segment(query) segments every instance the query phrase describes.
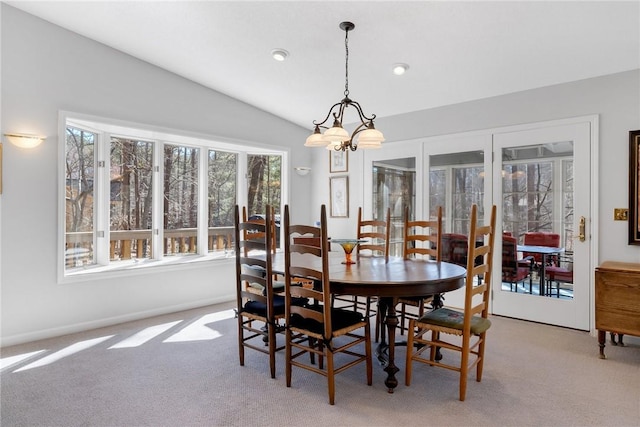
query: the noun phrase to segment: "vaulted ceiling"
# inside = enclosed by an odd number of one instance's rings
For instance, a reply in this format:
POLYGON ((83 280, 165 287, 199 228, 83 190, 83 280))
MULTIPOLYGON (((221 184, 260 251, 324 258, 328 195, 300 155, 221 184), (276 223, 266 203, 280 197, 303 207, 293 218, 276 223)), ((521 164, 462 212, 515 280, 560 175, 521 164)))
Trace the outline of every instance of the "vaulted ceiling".
POLYGON ((361 104, 366 113, 383 117, 640 68, 640 2, 544 1, 527 2, 441 1, 30 1, 6 1, 10 5, 250 104, 310 129, 313 120, 323 120, 330 106, 342 99, 345 86, 345 39, 339 24, 343 21, 355 22, 355 30, 349 33, 349 96, 361 104), (278 63, 270 56, 274 48, 287 49, 290 57, 278 63), (393 75, 392 69, 394 63, 406 63, 411 68, 402 76, 393 75))

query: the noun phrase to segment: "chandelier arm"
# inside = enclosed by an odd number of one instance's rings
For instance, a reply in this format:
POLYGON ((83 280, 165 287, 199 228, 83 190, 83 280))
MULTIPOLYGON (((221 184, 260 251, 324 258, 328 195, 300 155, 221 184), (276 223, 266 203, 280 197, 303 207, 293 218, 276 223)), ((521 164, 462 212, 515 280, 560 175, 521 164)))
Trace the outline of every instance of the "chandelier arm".
POLYGON ((350 99, 350 104, 354 106, 355 107, 361 121, 364 125, 367 122, 372 122, 376 117, 375 113, 370 116, 372 117, 367 117, 364 113, 362 109, 362 108, 358 102, 351 100, 350 99))
POLYGON ((336 107, 342 104, 342 102, 337 102, 339 103, 334 104, 330 109, 324 120, 321 122, 313 121, 313 124, 317 126, 320 126, 327 122, 333 111, 336 107))
POLYGON ((351 135, 351 137, 350 141, 353 141, 358 133, 359 133, 369 128, 368 125, 370 124, 364 122, 358 126, 353 132, 351 135))

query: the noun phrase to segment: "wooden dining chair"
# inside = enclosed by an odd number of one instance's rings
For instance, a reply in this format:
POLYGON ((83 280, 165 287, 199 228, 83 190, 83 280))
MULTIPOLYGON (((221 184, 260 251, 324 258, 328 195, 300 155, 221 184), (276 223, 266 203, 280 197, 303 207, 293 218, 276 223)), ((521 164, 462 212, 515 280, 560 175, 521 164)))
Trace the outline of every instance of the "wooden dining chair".
MULTIPOLYGON (((244 367, 245 359, 245 349, 249 348, 268 355, 271 378, 275 378, 276 369, 275 358, 276 351, 281 350, 284 346, 277 347, 276 332, 283 328, 279 321, 285 317, 284 297, 275 295, 273 287, 272 254, 272 228, 268 226, 271 220, 271 208, 267 207, 265 221, 240 221, 239 208, 236 204, 234 213, 235 233, 236 279, 236 288, 237 306, 235 310, 238 324, 238 344, 240 365, 244 367)), ((246 212, 243 208, 243 218, 246 218, 246 212)))
POLYGON ((406 361, 405 384, 410 387, 413 363, 418 362, 459 372, 459 400, 464 401, 466 396, 467 380, 469 369, 476 367, 476 381, 481 382, 484 359, 486 334, 491 325, 488 315, 489 296, 491 291, 491 279, 496 217, 496 207, 493 205, 488 225, 477 224, 477 207, 474 203, 471 209, 471 218, 465 284, 465 299, 463 312, 444 307, 428 312, 418 320, 410 319, 406 361), (438 349, 460 352, 460 357, 447 357, 437 360, 436 353, 438 349), (455 335, 457 339, 444 339, 441 334, 455 335), (483 280, 479 284, 474 280, 476 275, 483 275, 483 280), (475 266, 474 260, 480 256, 483 261, 475 266), (481 246, 475 246, 481 237, 484 242, 481 246))
MULTIPOLYGON (((387 209, 385 220, 376 220, 372 219, 368 220, 363 219, 362 208, 359 206, 356 235, 357 239, 367 241, 358 245, 355 250, 357 256, 363 255, 370 256, 383 256, 387 262, 389 258, 390 230, 390 208, 387 209)), ((343 295, 339 296, 334 296, 334 300, 342 304, 343 307, 351 307, 354 311, 359 310, 365 314, 368 318, 375 318, 375 336, 376 342, 379 340, 381 332, 381 325, 382 320, 376 306, 378 301, 376 297, 360 297, 352 295, 343 295)))
MULTIPOLYGON (((367 220, 363 219, 362 207, 359 207, 358 213, 357 232, 357 240, 365 240, 368 242, 359 244, 356 248, 357 255, 383 256, 387 262, 389 258, 391 222, 391 210, 387 207, 386 216, 384 220, 371 219, 367 220)), ((354 309, 360 309, 368 318, 375 318, 375 341, 378 342, 382 329, 382 316, 377 307, 378 297, 371 297, 361 298, 353 295, 354 309)))
POLYGON ((321 205, 320 228, 306 225, 294 225, 290 223, 289 208, 287 204, 284 211, 285 288, 285 314, 286 330, 285 335, 286 385, 291 388, 292 380, 292 367, 298 367, 327 377, 329 402, 332 406, 335 402, 335 375, 362 362, 366 364, 367 385, 372 385, 372 358, 370 326, 368 320, 358 311, 335 308, 331 296, 331 288, 329 278, 329 257, 327 233, 326 206, 321 205), (320 247, 294 243, 294 239, 301 236, 320 237, 320 247), (299 286, 293 279, 302 278, 312 280, 313 286, 299 286), (303 306, 292 304, 295 298, 308 298, 309 304, 303 306), (301 357, 306 354, 317 357, 317 365, 313 356, 308 359, 301 357))
MULTIPOLYGON (((431 220, 410 220, 409 207, 407 206, 404 213, 404 228, 403 251, 403 258, 406 259, 418 258, 429 259, 439 262, 441 261, 442 240, 442 207, 438 206, 436 212, 436 218, 431 220)), ((399 327, 401 336, 408 327, 406 323, 409 318, 419 318, 423 316, 426 304, 432 304, 434 296, 417 296, 399 298, 398 302, 400 305, 399 313, 400 317, 399 327), (417 314, 407 309, 413 307, 417 308, 417 314)))
MULTIPOLYGON (((275 221, 275 210, 273 206, 267 206, 267 210, 270 214, 270 219, 267 220, 267 216, 251 219, 247 216, 247 208, 243 206, 242 213, 242 222, 261 224, 269 224, 271 229, 270 232, 272 237, 270 247, 272 253, 275 253, 277 249, 277 231, 275 221)), ((244 232, 244 239, 260 239, 264 238, 265 232, 259 232, 255 230, 251 230, 251 232, 247 231, 244 232)))
POLYGON ((391 224, 390 219, 390 208, 387 209, 385 220, 364 220, 362 216, 362 207, 359 207, 358 213, 357 232, 357 239, 362 240, 367 240, 367 242, 359 244, 356 248, 357 254, 368 253, 375 256, 384 256, 387 261, 389 257, 390 233, 391 224))

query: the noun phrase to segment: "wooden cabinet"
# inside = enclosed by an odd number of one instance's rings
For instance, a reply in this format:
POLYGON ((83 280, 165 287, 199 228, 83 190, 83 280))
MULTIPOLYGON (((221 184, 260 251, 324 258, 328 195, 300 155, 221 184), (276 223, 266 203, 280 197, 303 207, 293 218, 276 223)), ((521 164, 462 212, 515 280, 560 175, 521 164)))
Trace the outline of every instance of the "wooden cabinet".
POLYGON ((640 337, 640 264, 606 261, 595 270, 595 320, 600 350, 600 358, 606 358, 604 352, 606 336, 606 332, 614 333, 620 335, 619 341, 622 345, 622 335, 626 334, 640 337))

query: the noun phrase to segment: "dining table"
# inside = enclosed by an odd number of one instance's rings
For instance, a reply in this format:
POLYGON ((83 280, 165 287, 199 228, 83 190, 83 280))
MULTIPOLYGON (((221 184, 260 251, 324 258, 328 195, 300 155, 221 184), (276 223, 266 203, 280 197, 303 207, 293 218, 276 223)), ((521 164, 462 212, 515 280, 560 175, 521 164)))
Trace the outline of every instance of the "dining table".
MULTIPOLYGON (((354 263, 348 264, 344 263, 345 255, 339 251, 329 252, 329 280, 332 294, 368 297, 378 297, 378 308, 383 315, 388 334, 383 333, 376 352, 387 374, 385 382, 389 393, 393 393, 398 384, 396 374, 399 370, 395 363, 395 339, 398 320, 395 308, 400 297, 424 296, 438 295, 458 289, 464 286, 466 274, 466 268, 453 263, 416 259, 405 259, 401 257, 381 257, 361 255, 354 257, 354 263)), ((279 252, 273 255, 272 267, 275 274, 284 274, 285 253, 279 252)), ((291 257, 304 257, 295 261, 307 263, 310 268, 321 270, 320 258, 296 254, 291 257)))
POLYGON ((517 251, 522 252, 537 253, 541 255, 541 261, 539 269, 539 276, 540 280, 539 287, 539 296, 546 296, 545 283, 546 279, 545 274, 545 270, 547 262, 547 256, 556 255, 563 253, 566 250, 562 247, 551 247, 547 246, 527 245, 517 245, 517 251))

